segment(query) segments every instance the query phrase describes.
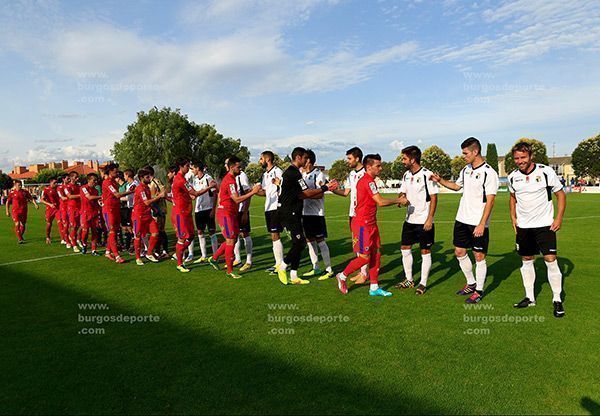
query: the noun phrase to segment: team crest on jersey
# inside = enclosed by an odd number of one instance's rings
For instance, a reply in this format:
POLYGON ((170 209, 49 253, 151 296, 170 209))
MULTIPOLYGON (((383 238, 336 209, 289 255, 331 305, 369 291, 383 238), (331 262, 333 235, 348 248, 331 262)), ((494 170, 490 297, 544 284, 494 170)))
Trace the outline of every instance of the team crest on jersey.
POLYGON ((417 178, 416 182, 419 183, 420 183, 420 179, 422 178, 417 178))
POLYGON ((480 174, 478 174, 480 173, 476 174, 475 179, 479 179, 480 178, 480 174))
POLYGON ((356 246, 357 242, 358 244, 358 239, 359 238, 355 237, 352 239, 352 243, 353 247, 356 246))
POLYGON ((536 176, 535 180, 537 181, 535 182, 541 182, 541 177, 540 176, 536 176))

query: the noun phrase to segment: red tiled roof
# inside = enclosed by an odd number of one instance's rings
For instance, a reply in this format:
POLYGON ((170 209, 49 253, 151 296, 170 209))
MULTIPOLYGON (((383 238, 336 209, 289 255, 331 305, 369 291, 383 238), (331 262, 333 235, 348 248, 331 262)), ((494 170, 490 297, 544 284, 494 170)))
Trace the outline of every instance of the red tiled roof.
POLYGON ((21 180, 30 179, 34 177, 37 173, 32 171, 28 171, 20 174, 9 173, 8 175, 14 180, 21 180))

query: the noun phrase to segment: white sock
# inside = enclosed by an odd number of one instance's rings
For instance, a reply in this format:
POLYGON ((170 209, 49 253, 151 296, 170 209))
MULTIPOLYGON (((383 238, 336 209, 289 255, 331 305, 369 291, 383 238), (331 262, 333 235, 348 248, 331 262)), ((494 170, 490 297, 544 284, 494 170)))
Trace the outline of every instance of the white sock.
POLYGON ((320 242, 319 241, 318 245, 325 267, 325 269, 329 272, 333 271, 332 270, 331 265, 330 252, 327 244, 325 240, 324 240, 320 242))
POLYGON ((212 253, 214 254, 218 249, 218 238, 216 234, 210 235, 212 253))
POLYGON ((297 274, 297 270, 291 270, 290 273, 290 278, 292 279, 296 279, 298 278, 297 274))
POLYGON ((194 255, 194 241, 193 238, 188 247, 188 255, 189 257, 193 257, 194 255))
POLYGON ((307 245, 308 247, 309 255, 313 268, 314 269, 318 268, 318 255, 317 250, 318 250, 316 241, 309 241, 307 245))
POLYGON ((401 250, 402 256, 402 261, 406 279, 410 281, 413 281, 412 269, 413 265, 413 259, 412 252, 409 248, 408 250, 403 249, 401 250))
POLYGON ((535 300, 534 289, 534 285, 536 276, 535 275, 534 260, 523 260, 522 266, 520 269, 525 290, 526 296, 530 301, 534 302, 535 300))
POLYGON ((426 253, 428 254, 421 254, 422 260, 421 268, 420 285, 422 285, 426 287, 427 285, 428 278, 432 263, 432 258, 431 253, 426 253))
POLYGON ((238 236, 238 238, 234 246, 234 261, 239 263, 240 261, 241 263, 241 256, 240 252, 241 244, 241 236, 238 236))
POLYGON ((547 267, 548 279, 550 285, 553 293, 553 302, 561 302, 562 282, 562 276, 557 260, 552 261, 554 262, 545 262, 547 267))
POLYGON ((338 275, 341 280, 345 281, 347 278, 347 276, 342 272, 341 271, 338 275))
POLYGON ((253 244, 252 238, 249 236, 245 237, 244 236, 244 240, 246 252, 247 259, 246 257, 246 263, 251 264, 252 264, 253 244))
POLYGON ((143 245, 144 250, 147 251, 148 249, 148 244, 149 238, 150 237, 146 236, 142 238, 141 241, 143 245))
POLYGON ((287 267, 287 264, 282 260, 279 266, 279 269, 285 271, 286 271, 287 267))
POLYGON ((377 290, 379 287, 377 283, 373 283, 371 284, 370 285, 370 290, 373 291, 377 290))
POLYGON ((467 284, 471 285, 476 283, 475 276, 474 278, 473 271, 473 267, 470 259, 467 253, 465 256, 461 257, 457 257, 460 267, 467 280, 467 284))
POLYGON ((283 260, 283 245, 280 239, 279 240, 273 241, 273 250, 275 261, 275 265, 277 266, 281 264, 283 260))
POLYGON ((204 234, 199 234, 198 237, 198 239, 201 251, 201 257, 207 258, 205 257, 209 256, 207 254, 206 240, 204 234))
POLYGON ((481 260, 483 261, 476 262, 475 266, 476 286, 476 290, 479 291, 483 291, 487 273, 487 264, 485 259, 481 260))
POLYGON ((360 270, 360 274, 361 274, 368 277, 369 273, 368 275, 368 266, 369 268, 368 264, 363 266, 362 266, 360 270))

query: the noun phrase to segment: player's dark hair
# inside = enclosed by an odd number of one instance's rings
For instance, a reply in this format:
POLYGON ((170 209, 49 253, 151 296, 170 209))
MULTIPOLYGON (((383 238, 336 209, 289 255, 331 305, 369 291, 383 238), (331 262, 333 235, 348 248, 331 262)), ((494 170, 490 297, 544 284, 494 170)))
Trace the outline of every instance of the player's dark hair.
POLYGON ((183 166, 184 166, 190 162, 188 158, 183 156, 179 157, 175 160, 175 165, 179 168, 183 166))
POLYGON ((152 175, 153 174, 149 170, 145 168, 141 168, 138 172, 138 176, 140 180, 141 179, 144 177, 148 175, 152 175))
POLYGON ((471 150, 477 149, 480 155, 481 155, 481 144, 479 140, 474 137, 470 137, 463 141, 461 145, 461 149, 469 148, 471 150))
POLYGON ((55 181, 58 180, 58 177, 54 176, 52 176, 49 178, 49 182, 55 181))
POLYGON ((79 174, 75 171, 74 170, 70 172, 69 175, 70 176, 75 176, 79 177, 79 174))
POLYGON ((241 161, 237 156, 233 155, 227 159, 227 166, 230 167, 231 167, 237 164, 237 163, 241 163, 241 161))
POLYGON ((104 169, 104 173, 108 175, 110 172, 114 170, 119 168, 119 165, 115 163, 110 163, 106 165, 104 169))
POLYGON ((179 170, 177 165, 171 165, 170 167, 169 165, 168 171, 171 173, 177 173, 178 171, 179 170))
POLYGON ((360 160, 364 159, 363 158, 363 154, 362 150, 358 147, 352 147, 352 148, 346 151, 346 155, 351 155, 360 160))
POLYGON ((316 161, 316 156, 315 152, 311 149, 307 149, 306 152, 308 160, 314 165, 316 161))
POLYGON ((135 174, 133 170, 129 168, 124 170, 124 175, 131 177, 134 177, 135 174))
POLYGON ((118 171, 117 176, 117 178, 122 180, 126 179, 124 177, 124 173, 122 171, 118 171))
POLYGON ((305 149, 301 147, 297 147, 293 149, 291 156, 292 161, 294 161, 298 156, 302 157, 305 153, 306 155, 306 149, 305 149))
POLYGON ((362 161, 363 165, 368 166, 372 165, 374 162, 375 161, 381 161, 381 156, 378 154, 367 154, 362 161))
POLYGON ((88 181, 89 180, 92 178, 94 178, 98 179, 98 175, 96 173, 92 172, 86 175, 88 181))
POLYGON ((411 145, 401 150, 401 153, 405 155, 410 159, 414 159, 416 162, 420 164, 421 156, 421 151, 417 146, 411 145))
POLYGON ((261 154, 262 156, 268 158, 272 163, 275 161, 275 157, 273 152, 268 150, 261 152, 261 154))
POLYGON ((153 177, 155 173, 155 172, 154 168, 152 166, 148 165, 146 166, 144 166, 143 169, 148 170, 153 177))
POLYGON ((519 152, 525 152, 529 154, 531 157, 532 153, 532 148, 530 144, 524 141, 519 141, 521 142, 518 142, 512 147, 511 152, 513 154, 518 151, 519 152))
POLYGON ((204 171, 205 167, 205 164, 201 161, 197 161, 193 162, 193 165, 202 171, 204 171))

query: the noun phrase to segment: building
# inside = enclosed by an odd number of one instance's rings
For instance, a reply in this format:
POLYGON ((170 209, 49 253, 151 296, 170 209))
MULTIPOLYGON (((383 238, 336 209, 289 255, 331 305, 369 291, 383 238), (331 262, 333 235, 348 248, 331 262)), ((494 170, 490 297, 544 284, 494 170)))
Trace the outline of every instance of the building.
MULTIPOLYGON (((576 178, 576 176, 572 166, 571 160, 571 156, 563 156, 559 157, 549 157, 549 166, 553 168, 559 177, 563 177, 568 183, 572 178, 576 178)), ((505 167, 505 156, 499 156, 498 159, 499 177, 507 177, 510 172, 506 172, 505 167)))
POLYGON ((81 176, 86 175, 92 172, 99 172, 102 166, 97 160, 94 161, 90 160, 85 162, 81 161, 75 161, 71 166, 66 159, 59 162, 53 162, 41 164, 32 164, 28 166, 15 166, 9 176, 14 180, 29 180, 35 177, 41 170, 48 169, 55 169, 62 170, 68 173, 75 171, 81 176))

